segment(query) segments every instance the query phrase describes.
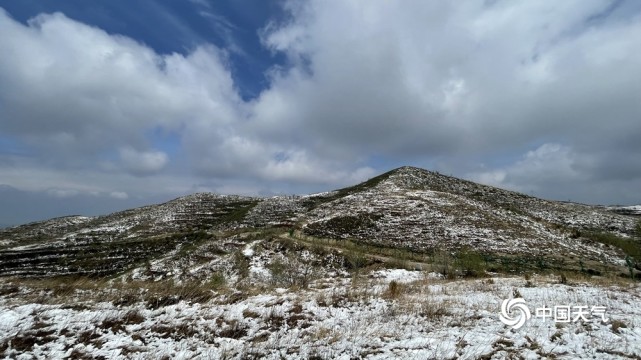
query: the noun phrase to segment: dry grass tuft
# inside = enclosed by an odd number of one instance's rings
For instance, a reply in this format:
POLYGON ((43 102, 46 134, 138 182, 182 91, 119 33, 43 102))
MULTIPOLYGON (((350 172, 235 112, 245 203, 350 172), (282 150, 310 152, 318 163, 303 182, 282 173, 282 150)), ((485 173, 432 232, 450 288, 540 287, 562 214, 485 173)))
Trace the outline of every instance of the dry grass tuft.
POLYGON ((619 329, 626 328, 627 328, 627 326, 623 321, 619 320, 612 320, 611 322, 611 326, 612 332, 617 334, 621 334, 621 330, 619 329))
POLYGON ((388 285, 388 287, 385 293, 385 297, 391 299, 397 299, 403 294, 405 289, 404 285, 399 283, 396 281, 391 281, 388 285))

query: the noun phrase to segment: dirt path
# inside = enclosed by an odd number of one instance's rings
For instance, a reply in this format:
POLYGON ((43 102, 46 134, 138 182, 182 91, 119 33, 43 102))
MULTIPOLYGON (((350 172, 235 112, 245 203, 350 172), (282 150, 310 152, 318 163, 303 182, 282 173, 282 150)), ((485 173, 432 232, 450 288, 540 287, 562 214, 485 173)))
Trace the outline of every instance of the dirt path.
POLYGON ((327 249, 331 249, 341 253, 348 251, 354 251, 368 258, 377 260, 385 263, 398 262, 402 262, 405 268, 422 271, 425 270, 432 270, 433 264, 427 262, 423 262, 410 260, 404 260, 390 256, 370 253, 330 244, 324 242, 325 240, 318 239, 317 241, 312 240, 308 240, 309 238, 316 239, 307 235, 305 240, 301 236, 300 231, 295 231, 291 237, 289 233, 283 233, 278 235, 279 238, 284 239, 294 240, 294 241, 308 245, 319 245, 327 249))

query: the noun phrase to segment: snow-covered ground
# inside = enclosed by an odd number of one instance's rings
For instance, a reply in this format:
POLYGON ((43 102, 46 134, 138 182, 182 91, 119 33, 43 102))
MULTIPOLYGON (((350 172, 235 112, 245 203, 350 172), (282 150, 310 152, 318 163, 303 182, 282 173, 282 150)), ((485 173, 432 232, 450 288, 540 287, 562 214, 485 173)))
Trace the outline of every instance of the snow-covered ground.
POLYGON ((528 281, 520 277, 503 277, 463 280, 445 280, 434 274, 392 269, 351 277, 323 278, 312 282, 308 289, 298 290, 276 288, 257 291, 248 290, 243 297, 230 296, 231 290, 223 289, 210 300, 202 303, 180 302, 169 306, 155 307, 141 302, 118 306, 111 302, 72 302, 74 295, 59 303, 45 297, 38 304, 17 293, 0 296, 0 354, 6 358, 29 359, 80 358, 84 355, 112 359, 130 358, 135 359, 243 359, 250 358, 287 359, 346 359, 357 358, 380 359, 472 359, 476 358, 497 359, 518 355, 525 359, 552 358, 587 358, 610 359, 641 357, 641 285, 627 282, 598 284, 574 280, 561 285, 555 277, 535 277, 528 281), (544 306, 605 306, 606 323, 597 316, 587 316, 587 321, 561 323, 535 316, 535 310, 544 306), (522 296, 533 316, 522 328, 516 330, 498 320, 503 299, 522 296))
POLYGON ((641 215, 641 205, 635 205, 631 206, 613 206, 607 207, 607 209, 612 211, 634 215, 641 215))

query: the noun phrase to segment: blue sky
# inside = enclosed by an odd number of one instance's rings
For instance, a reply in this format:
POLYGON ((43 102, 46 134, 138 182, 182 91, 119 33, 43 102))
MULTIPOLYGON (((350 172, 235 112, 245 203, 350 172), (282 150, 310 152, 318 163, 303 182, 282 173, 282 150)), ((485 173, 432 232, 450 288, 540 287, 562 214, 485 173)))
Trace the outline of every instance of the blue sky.
POLYGON ((599 204, 641 204, 641 144, 638 140, 641 115, 641 44, 641 3, 634 1, 465 1, 448 3, 437 1, 254 1, 0 1, 0 148, 0 226, 71 214, 94 215, 165 200, 198 191, 260 195, 303 193, 329 190, 358 182, 397 166, 413 165, 545 198, 599 204))
POLYGON ((80 0, 28 1, 2 1, 1 6, 16 20, 25 23, 31 18, 41 13, 61 12, 71 19, 95 26, 113 34, 125 35, 150 47, 160 54, 180 53, 187 54, 199 45, 209 43, 228 50, 235 81, 242 96, 246 99, 256 97, 268 84, 264 74, 269 68, 277 64, 284 65, 284 57, 272 53, 261 45, 257 32, 271 21, 277 21, 283 18, 285 14, 278 2, 241 0, 235 1, 160 1, 144 0, 135 2, 123 0, 89 2, 80 0))

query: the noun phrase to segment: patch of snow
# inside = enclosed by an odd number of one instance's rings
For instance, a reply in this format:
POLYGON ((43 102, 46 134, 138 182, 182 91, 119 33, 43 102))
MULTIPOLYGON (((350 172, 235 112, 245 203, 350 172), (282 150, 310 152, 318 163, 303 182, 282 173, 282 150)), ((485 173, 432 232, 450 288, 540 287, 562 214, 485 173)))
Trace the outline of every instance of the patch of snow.
POLYGON ((382 270, 378 270, 371 273, 371 277, 379 279, 383 279, 386 283, 387 282, 395 281, 399 283, 410 283, 419 280, 424 279, 426 274, 422 272, 418 271, 410 271, 403 269, 384 269, 382 270))

